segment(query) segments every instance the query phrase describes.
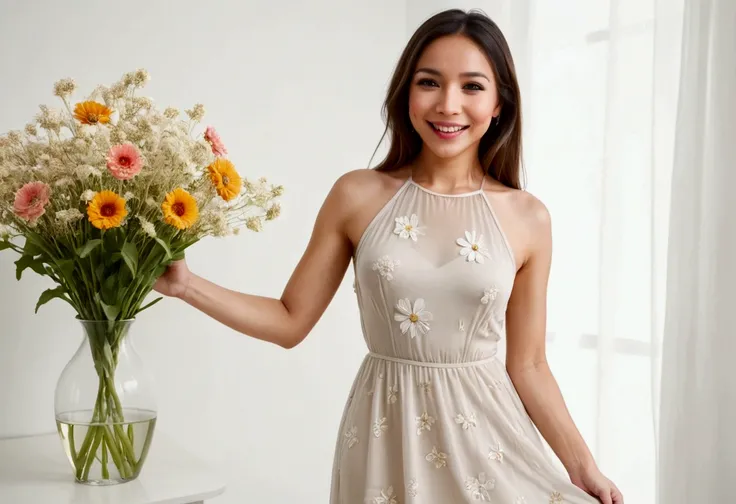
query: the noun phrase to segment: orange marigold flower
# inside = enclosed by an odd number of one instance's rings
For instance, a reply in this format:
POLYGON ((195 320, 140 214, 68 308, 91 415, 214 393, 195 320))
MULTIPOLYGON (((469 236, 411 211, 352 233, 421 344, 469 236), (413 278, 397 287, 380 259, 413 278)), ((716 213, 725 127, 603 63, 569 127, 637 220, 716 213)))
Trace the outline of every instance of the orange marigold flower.
POLYGON ((93 226, 99 229, 104 230, 119 227, 127 215, 127 211, 125 207, 126 203, 124 199, 114 192, 105 190, 100 192, 95 195, 88 205, 87 210, 88 219, 93 226))
POLYGON ((242 180, 231 161, 223 158, 218 158, 208 166, 210 178, 217 191, 218 195, 226 201, 232 200, 240 194, 242 187, 242 180))
POLYGON ((95 125, 99 123, 106 123, 110 122, 110 117, 112 113, 112 110, 102 104, 92 101, 86 101, 75 104, 74 117, 83 124, 91 125, 95 125))
POLYGON ((178 188, 167 194, 161 208, 163 212, 165 222, 181 230, 189 228, 197 221, 199 214, 197 203, 193 196, 183 189, 178 188))

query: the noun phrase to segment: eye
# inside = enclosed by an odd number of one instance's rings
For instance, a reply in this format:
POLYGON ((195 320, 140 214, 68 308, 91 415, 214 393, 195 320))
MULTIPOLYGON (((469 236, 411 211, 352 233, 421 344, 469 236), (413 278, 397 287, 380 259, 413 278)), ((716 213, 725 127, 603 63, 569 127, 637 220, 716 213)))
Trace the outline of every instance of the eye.
POLYGON ((418 86, 427 87, 435 87, 438 85, 437 84, 434 80, 426 78, 422 78, 424 79, 420 79, 417 83, 418 86))
POLYGON ((475 83, 470 83, 465 86, 465 88, 470 90, 473 91, 481 91, 485 89, 479 84, 475 83))

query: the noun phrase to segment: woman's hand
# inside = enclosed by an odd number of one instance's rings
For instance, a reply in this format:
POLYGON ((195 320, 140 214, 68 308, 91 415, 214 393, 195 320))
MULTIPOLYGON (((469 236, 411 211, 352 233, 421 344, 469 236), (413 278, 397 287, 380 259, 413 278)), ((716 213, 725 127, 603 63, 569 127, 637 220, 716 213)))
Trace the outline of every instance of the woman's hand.
POLYGON ((588 493, 598 498, 602 504, 624 504, 623 496, 616 486, 595 467, 592 467, 581 471, 579 475, 571 475, 571 482, 588 493))
POLYGON ((192 275, 184 259, 173 262, 162 275, 158 278, 153 287, 154 290, 166 296, 175 297, 181 297, 186 291, 191 279, 192 275))

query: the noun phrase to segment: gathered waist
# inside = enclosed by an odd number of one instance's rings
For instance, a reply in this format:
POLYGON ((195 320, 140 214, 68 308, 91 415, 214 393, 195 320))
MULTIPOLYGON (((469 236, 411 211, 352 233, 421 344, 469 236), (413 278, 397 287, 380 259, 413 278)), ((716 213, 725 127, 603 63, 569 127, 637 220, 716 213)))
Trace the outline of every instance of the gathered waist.
POLYGON ((452 362, 432 362, 407 359, 379 354, 375 352, 368 352, 367 356, 382 360, 411 366, 435 368, 463 368, 479 366, 490 363, 496 359, 496 353, 490 356, 485 358, 472 361, 452 362))

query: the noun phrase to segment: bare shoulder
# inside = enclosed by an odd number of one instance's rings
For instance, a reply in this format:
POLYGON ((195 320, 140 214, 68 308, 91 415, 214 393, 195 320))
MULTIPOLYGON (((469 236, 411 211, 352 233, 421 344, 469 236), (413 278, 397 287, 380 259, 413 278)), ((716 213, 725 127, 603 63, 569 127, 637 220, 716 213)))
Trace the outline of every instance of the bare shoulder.
POLYGON ((392 197, 405 181, 406 176, 403 170, 398 170, 390 172, 382 172, 372 169, 356 169, 345 173, 336 180, 328 198, 331 202, 329 204, 335 212, 341 214, 345 232, 355 247, 369 223, 380 210, 392 197))
POLYGON ((540 199, 528 191, 510 188, 498 183, 493 183, 486 189, 486 193, 495 211, 515 256, 517 265, 520 267, 528 261, 531 256, 541 249, 548 248, 551 240, 551 218, 547 207, 540 199))

